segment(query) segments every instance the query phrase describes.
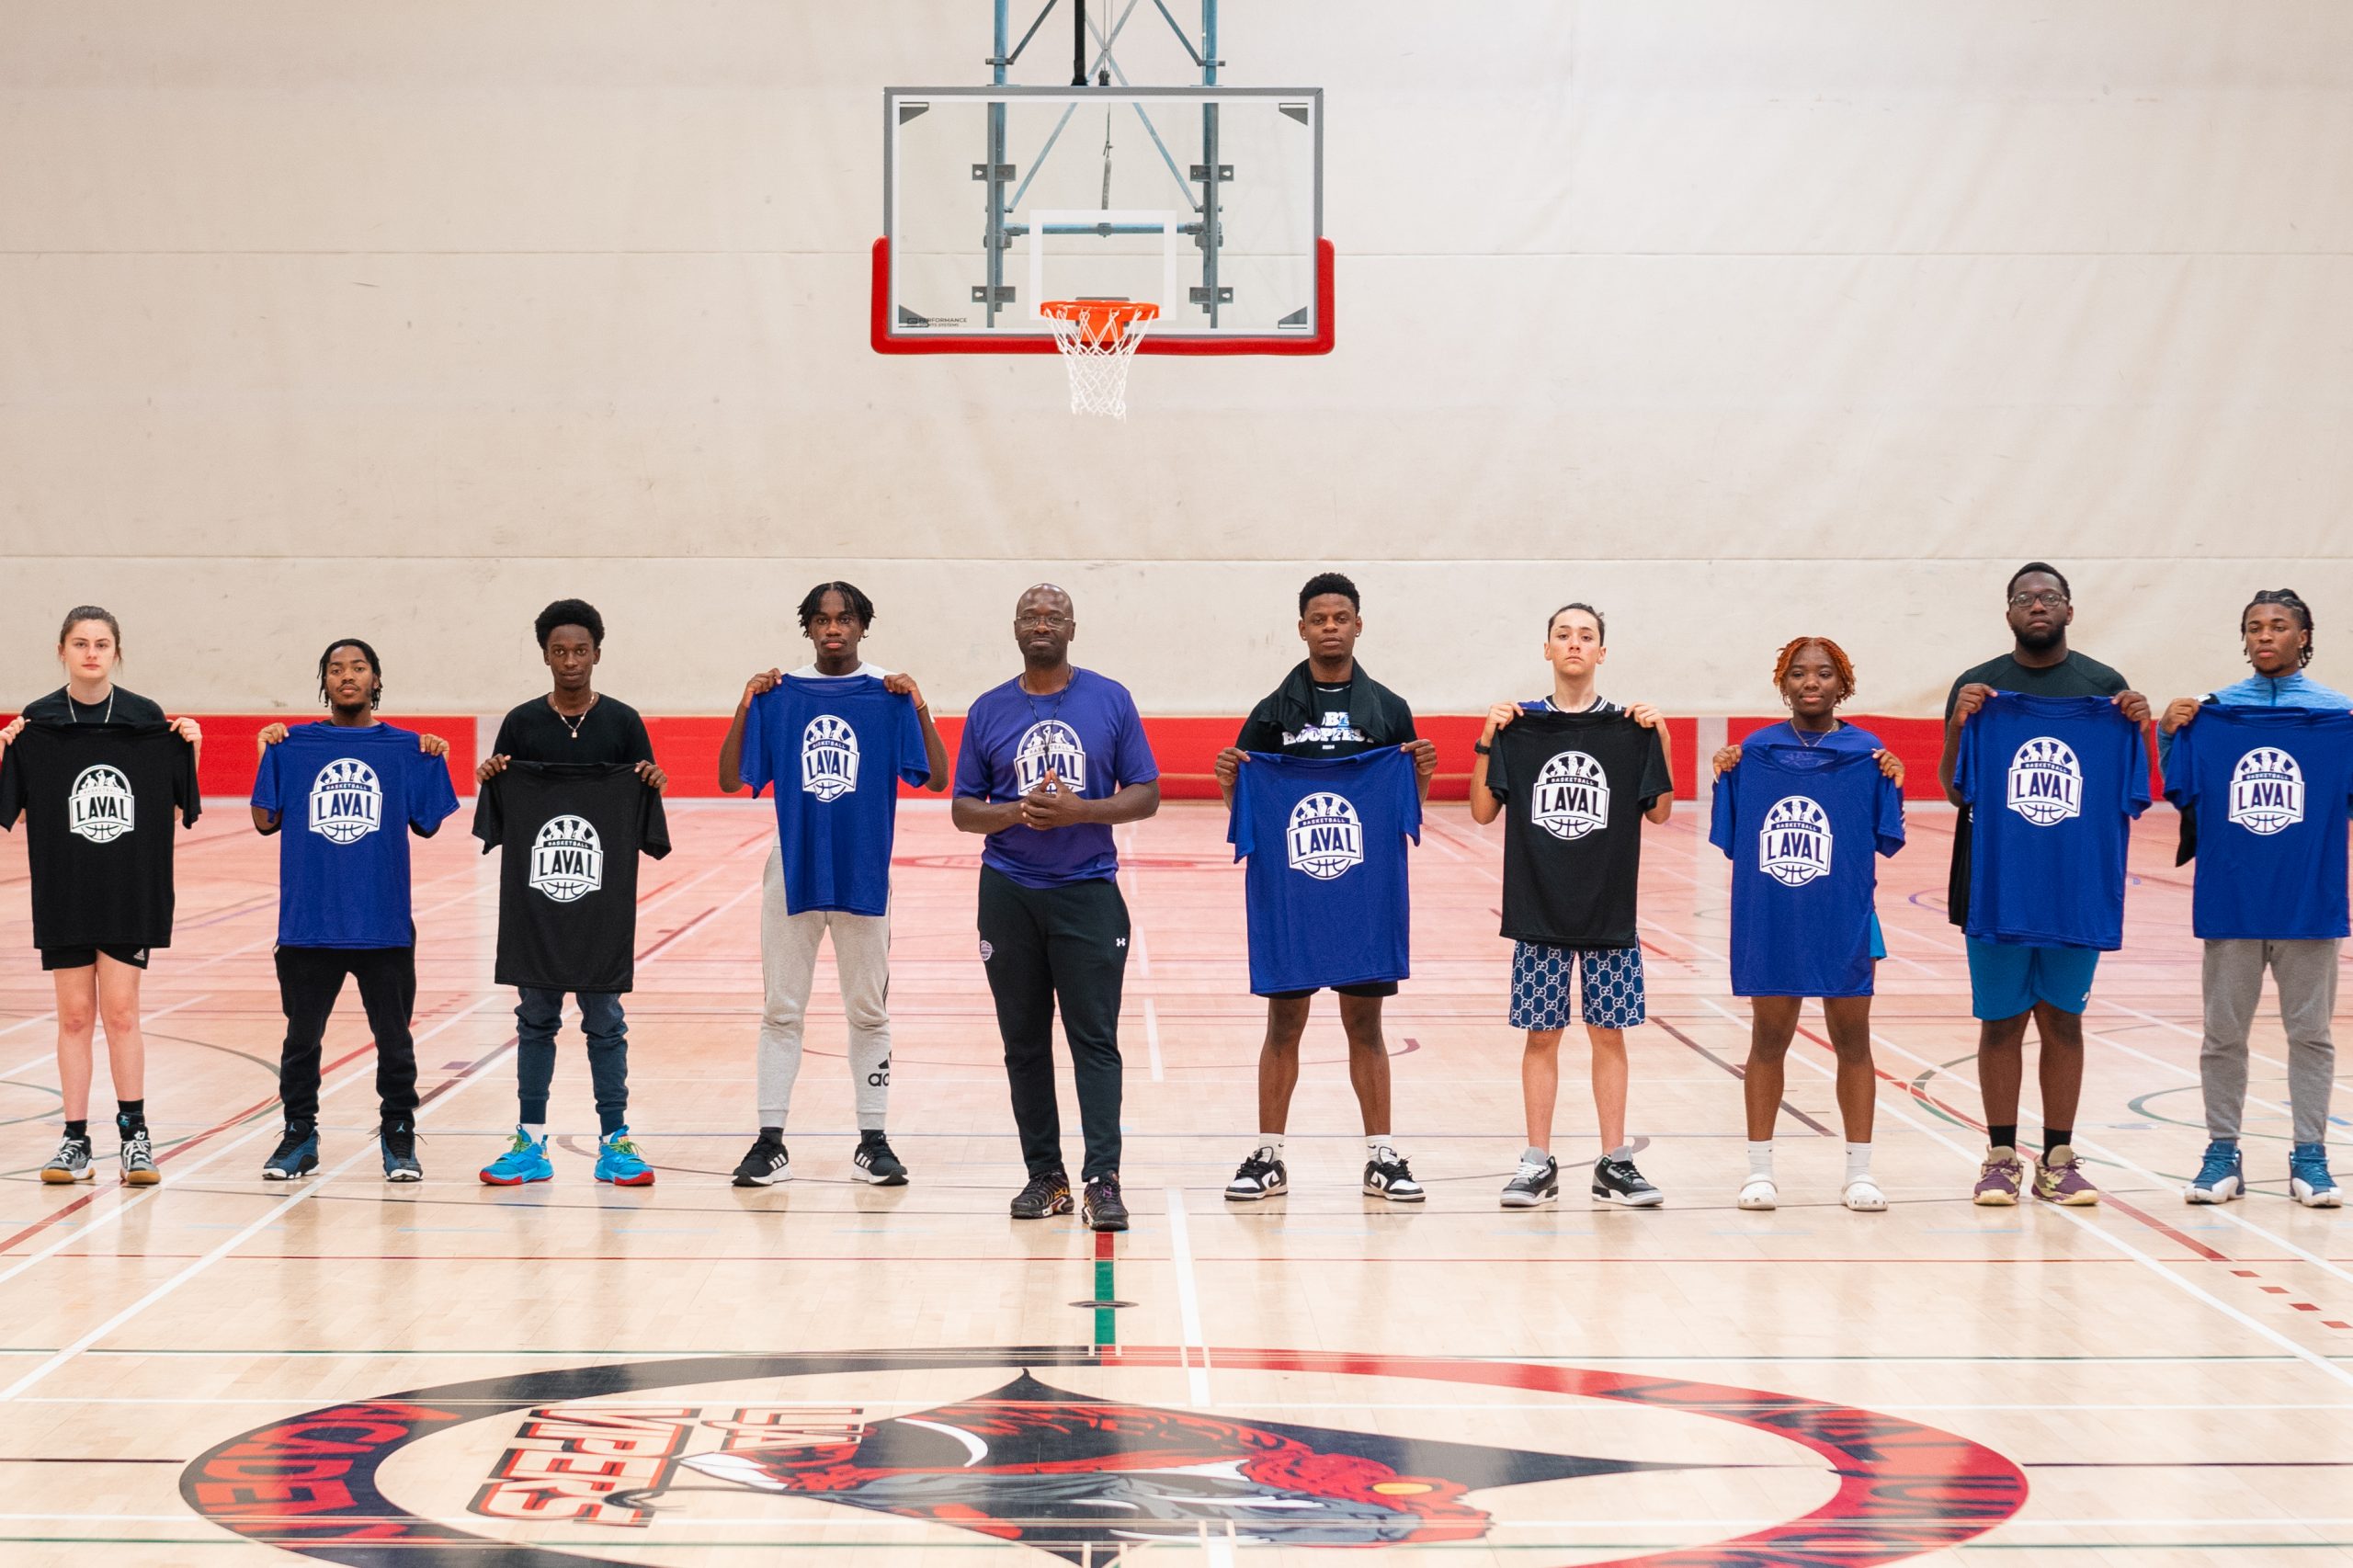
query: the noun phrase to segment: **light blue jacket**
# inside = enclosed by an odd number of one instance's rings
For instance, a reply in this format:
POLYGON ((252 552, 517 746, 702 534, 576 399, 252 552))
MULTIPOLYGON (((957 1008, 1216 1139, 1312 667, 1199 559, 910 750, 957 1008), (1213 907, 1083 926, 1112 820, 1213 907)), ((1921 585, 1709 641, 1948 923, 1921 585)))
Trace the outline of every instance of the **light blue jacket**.
MULTIPOLYGON (((2225 706, 2272 707, 2294 707, 2323 710, 2353 710, 2353 697, 2322 685, 2301 670, 2288 676, 2274 677, 2254 675, 2208 694, 2205 699, 2225 706)), ((2160 766, 2170 755, 2174 735, 2159 733, 2160 766)))

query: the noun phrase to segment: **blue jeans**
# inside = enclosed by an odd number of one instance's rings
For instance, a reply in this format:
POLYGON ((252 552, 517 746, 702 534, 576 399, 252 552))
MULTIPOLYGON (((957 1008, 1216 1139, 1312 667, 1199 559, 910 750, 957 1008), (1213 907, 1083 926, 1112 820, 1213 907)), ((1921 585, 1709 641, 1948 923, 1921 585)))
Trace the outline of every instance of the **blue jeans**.
MULTIPOLYGON (((596 1105, 603 1135, 609 1136, 627 1124, 627 1028, 620 998, 617 994, 575 993, 580 1006, 596 1105)), ((517 1014, 520 1121, 532 1126, 545 1125, 556 1055, 556 1038, 566 992, 519 986, 517 1014)))

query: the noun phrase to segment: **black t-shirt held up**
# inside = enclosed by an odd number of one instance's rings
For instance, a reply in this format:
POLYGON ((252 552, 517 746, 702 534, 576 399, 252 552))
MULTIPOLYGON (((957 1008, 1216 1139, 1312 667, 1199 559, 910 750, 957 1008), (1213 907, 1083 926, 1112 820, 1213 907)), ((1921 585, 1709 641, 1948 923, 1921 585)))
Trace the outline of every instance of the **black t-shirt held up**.
POLYGON ((1505 805, 1505 881, 1501 935, 1517 940, 1570 949, 1622 949, 1637 946, 1637 896, 1643 812, 1673 788, 1659 734, 1620 712, 1525 712, 1496 735, 1487 767, 1488 790, 1505 805))
POLYGON ((162 948, 170 945, 174 911, 174 814, 191 826, 200 812, 195 750, 162 722, 128 723, 27 723, 0 760, 0 828, 27 815, 34 946, 42 949, 101 946, 162 948))
POLYGON ((495 979, 499 984, 597 994, 622 994, 632 990, 639 853, 660 859, 671 850, 660 794, 637 777, 632 764, 561 765, 516 762, 480 787, 473 832, 488 851, 503 846, 495 979))

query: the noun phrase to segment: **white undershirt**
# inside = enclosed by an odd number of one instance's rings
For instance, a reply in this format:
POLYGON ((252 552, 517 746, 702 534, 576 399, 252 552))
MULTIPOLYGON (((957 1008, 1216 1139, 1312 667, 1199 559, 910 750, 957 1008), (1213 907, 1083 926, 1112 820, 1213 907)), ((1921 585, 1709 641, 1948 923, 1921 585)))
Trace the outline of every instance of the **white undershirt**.
POLYGON ((813 663, 790 672, 794 678, 813 679, 847 679, 867 676, 883 679, 895 672, 868 662, 861 662, 856 670, 843 676, 826 676, 813 663))

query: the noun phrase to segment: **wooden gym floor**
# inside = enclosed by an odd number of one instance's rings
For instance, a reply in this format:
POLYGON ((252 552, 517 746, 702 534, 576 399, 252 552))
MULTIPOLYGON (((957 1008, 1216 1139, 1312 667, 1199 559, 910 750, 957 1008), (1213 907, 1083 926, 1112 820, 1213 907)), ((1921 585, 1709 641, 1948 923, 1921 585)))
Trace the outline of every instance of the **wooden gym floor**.
MULTIPOLYGON (((1941 908, 1950 813, 1915 806, 1912 848, 1882 869, 1878 1167, 1892 1210, 1855 1216, 1836 1205, 1841 1147, 1820 1042, 1792 1053, 1778 1213, 1738 1212, 1745 1008, 1725 991, 1723 869, 1691 806, 1650 834, 1644 895, 1653 1023, 1635 1034, 1632 1124, 1664 1210, 1597 1211, 1573 1181, 1557 1209, 1506 1214, 1495 1201, 1519 1148, 1518 1038, 1504 1026, 1496 835, 1440 805, 1415 856, 1415 975, 1388 1011, 1401 1142, 1432 1195, 1419 1209, 1359 1197, 1357 1119, 1330 1005, 1319 1005, 1291 1128, 1292 1197, 1260 1207, 1220 1200, 1253 1128, 1260 1006, 1246 995, 1240 884, 1214 808, 1178 804, 1124 835, 1135 928, 1125 1012, 1128 1235, 1006 1218, 1020 1175, 972 925, 973 848, 932 802, 903 811, 896 892, 892 1136, 915 1181, 888 1191, 856 1185, 839 1002, 824 961, 790 1142, 798 1181, 739 1192, 725 1178, 750 1139, 759 871, 774 834, 766 804, 680 802, 675 855, 646 875, 631 1020, 632 1120, 660 1183, 630 1192, 595 1186, 585 1067, 569 1022, 556 1085, 557 1179, 507 1191, 476 1182, 514 1120, 511 997, 490 983, 495 874, 457 820, 417 852, 424 1184, 388 1188, 374 1158, 370 1047, 352 993, 330 1031, 323 1172, 289 1189, 257 1179, 276 1132, 275 850, 222 801, 181 842, 179 938, 148 975, 149 1094, 166 1184, 44 1189, 34 1176, 57 1136, 49 984, 30 949, 21 835, 0 837, 0 1562, 239 1563, 306 1553, 338 1563, 1330 1562, 1335 1544, 1446 1564, 1962 1562, 2177 1564, 2353 1562, 2353 1218, 2289 1204, 2279 1034, 2262 1022, 2248 1132, 2256 1195, 2227 1209, 2187 1209, 2177 1195, 2204 1142, 2197 1086, 2198 952, 2162 807, 2137 832, 2127 949, 2101 966, 2079 1141, 2109 1202, 2091 1212, 1969 1204, 1980 1145, 1964 965, 1941 908)), ((1595 1155, 1581 1046, 1563 1062, 1563 1163, 1595 1155)))

